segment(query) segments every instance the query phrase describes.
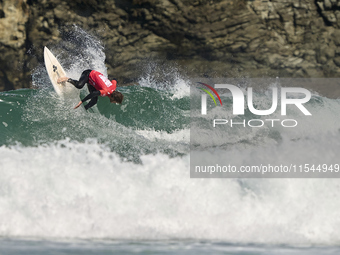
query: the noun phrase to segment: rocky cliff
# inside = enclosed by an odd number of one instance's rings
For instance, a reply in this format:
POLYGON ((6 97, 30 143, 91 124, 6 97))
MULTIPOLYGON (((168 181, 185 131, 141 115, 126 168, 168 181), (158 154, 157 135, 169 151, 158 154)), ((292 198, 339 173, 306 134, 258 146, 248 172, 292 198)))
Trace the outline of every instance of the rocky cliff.
POLYGON ((332 0, 167 0, 0 0, 0 91, 31 86, 31 72, 39 63, 43 63, 43 46, 56 44, 62 40, 65 33, 75 24, 90 33, 95 33, 105 45, 106 61, 109 75, 113 75, 122 83, 132 82, 140 76, 143 71, 143 63, 150 61, 158 62, 160 70, 165 65, 174 65, 185 74, 189 75, 214 77, 239 76, 261 77, 265 76, 306 77, 338 77, 340 73, 340 1, 332 0))

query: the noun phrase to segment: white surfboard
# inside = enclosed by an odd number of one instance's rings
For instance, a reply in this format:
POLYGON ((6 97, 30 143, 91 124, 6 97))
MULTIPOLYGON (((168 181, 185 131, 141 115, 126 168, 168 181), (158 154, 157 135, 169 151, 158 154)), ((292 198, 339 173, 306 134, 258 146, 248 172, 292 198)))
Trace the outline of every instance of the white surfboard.
POLYGON ((65 77, 66 73, 56 58, 46 46, 44 48, 44 58, 45 66, 52 84, 56 93, 60 96, 63 97, 70 97, 79 96, 79 90, 75 88, 71 83, 65 82, 58 84, 57 81, 59 77, 65 77))

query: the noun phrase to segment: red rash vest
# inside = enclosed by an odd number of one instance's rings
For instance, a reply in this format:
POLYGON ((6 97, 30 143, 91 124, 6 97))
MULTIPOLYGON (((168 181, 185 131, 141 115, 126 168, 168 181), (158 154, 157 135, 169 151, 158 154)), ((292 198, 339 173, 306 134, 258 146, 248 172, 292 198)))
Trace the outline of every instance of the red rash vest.
POLYGON ((116 90, 117 81, 115 80, 110 81, 109 79, 99 72, 94 70, 92 70, 89 76, 89 84, 91 84, 96 90, 100 91, 102 97, 108 96, 109 95, 114 91, 116 90))

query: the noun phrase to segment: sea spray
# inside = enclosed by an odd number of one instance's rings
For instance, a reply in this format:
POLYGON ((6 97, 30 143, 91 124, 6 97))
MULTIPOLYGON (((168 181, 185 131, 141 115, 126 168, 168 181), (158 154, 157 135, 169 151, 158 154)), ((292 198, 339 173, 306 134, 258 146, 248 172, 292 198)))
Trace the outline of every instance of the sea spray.
MULTIPOLYGON (((0 93, 0 235, 7 238, 60 238, 93 239, 97 238, 134 241, 139 240, 188 240, 213 242, 300 245, 338 245, 340 233, 339 201, 340 187, 338 179, 190 179, 189 134, 191 127, 201 128, 215 114, 223 113, 227 118, 231 112, 217 107, 212 110, 212 116, 201 117, 199 113, 190 111, 189 88, 192 84, 191 80, 180 76, 171 69, 163 72, 176 73, 173 78, 164 77, 165 83, 148 74, 133 86, 118 89, 126 96, 122 105, 109 104, 105 98, 100 98, 96 112, 73 111, 74 102, 62 101, 54 92, 45 72, 42 68, 32 77, 36 88, 0 93), (190 112, 194 122, 194 126, 190 126, 190 112)), ((308 120, 287 132, 280 128, 221 130, 219 134, 210 138, 209 142, 198 141, 196 149, 200 151, 200 146, 216 149, 216 158, 234 158, 240 165, 261 163, 260 155, 272 154, 273 162, 283 156, 285 151, 302 152, 311 157, 303 148, 312 148, 322 154, 326 162, 335 157, 340 146, 338 141, 339 129, 338 113, 340 109, 339 100, 313 95, 308 109, 322 121, 316 124, 308 120), (229 142, 222 145, 220 135, 229 142)), ((64 52, 55 44, 55 52, 63 61, 68 72, 78 78, 85 63, 90 63, 89 67, 96 67, 105 72, 103 55, 95 53, 91 59, 81 63, 82 56, 70 47, 64 52), (80 57, 74 62, 67 58, 67 54, 80 57)), ((99 49, 96 39, 86 33, 75 33, 80 36, 77 41, 95 39, 93 52, 99 49)), ((269 100, 259 92, 256 96, 266 106, 269 100)), ((233 105, 229 95, 223 95, 226 107, 233 105)), ((91 53, 92 43, 84 43, 91 53)), ((198 103, 201 97, 198 93, 195 99, 198 103)))

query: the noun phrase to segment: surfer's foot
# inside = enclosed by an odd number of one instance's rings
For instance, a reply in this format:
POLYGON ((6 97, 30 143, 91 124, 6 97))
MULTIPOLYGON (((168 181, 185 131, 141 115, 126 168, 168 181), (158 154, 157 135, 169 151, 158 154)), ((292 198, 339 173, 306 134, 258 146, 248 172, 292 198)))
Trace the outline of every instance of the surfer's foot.
POLYGON ((59 79, 58 77, 57 83, 61 83, 67 81, 68 79, 68 77, 60 77, 59 79))

